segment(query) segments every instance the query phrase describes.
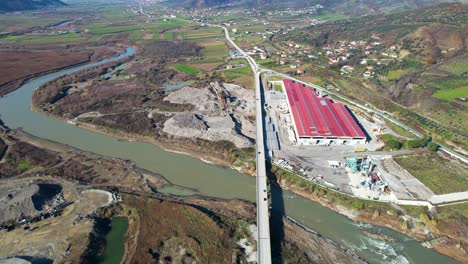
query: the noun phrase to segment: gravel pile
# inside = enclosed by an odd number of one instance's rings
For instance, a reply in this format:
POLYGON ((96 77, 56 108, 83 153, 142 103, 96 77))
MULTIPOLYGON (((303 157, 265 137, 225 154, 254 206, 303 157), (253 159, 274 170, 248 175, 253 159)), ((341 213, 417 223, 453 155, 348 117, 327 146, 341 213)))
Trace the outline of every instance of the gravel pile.
POLYGON ((247 90, 240 86, 227 84, 212 83, 210 87, 200 89, 189 87, 185 87, 173 92, 163 99, 172 103, 183 104, 190 104, 194 105, 194 110, 190 112, 183 112, 177 113, 171 118, 164 123, 163 131, 168 134, 178 137, 193 138, 199 138, 211 141, 227 140, 233 143, 239 148, 249 147, 253 145, 253 138, 255 135, 255 125, 247 117, 255 114, 254 94, 252 90, 247 90))

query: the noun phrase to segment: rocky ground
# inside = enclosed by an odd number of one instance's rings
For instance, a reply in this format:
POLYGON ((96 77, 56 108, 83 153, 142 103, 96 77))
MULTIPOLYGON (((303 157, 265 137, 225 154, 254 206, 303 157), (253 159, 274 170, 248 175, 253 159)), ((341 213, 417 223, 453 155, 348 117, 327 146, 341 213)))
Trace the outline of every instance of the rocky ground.
POLYGON ((163 130, 167 134, 179 137, 194 138, 200 138, 212 141, 218 141, 223 140, 233 142, 237 148, 245 148, 253 145, 255 127, 253 123, 248 117, 254 117, 254 94, 252 90, 248 90, 240 86, 228 84, 220 84, 216 82, 210 84, 210 87, 200 88, 185 87, 177 90, 163 99, 172 103, 183 104, 193 104, 193 110, 189 112, 179 112, 165 122, 163 130))
MULTIPOLYGON (((48 213, 43 220, 31 222, 17 227, 10 231, 0 231, 0 235, 2 238, 0 242, 0 256, 5 257, 17 257, 28 260, 36 259, 40 259, 46 263, 54 261, 61 263, 78 263, 79 257, 87 247, 89 242, 89 235, 93 227, 93 221, 91 214, 100 207, 108 204, 109 198, 108 194, 97 192, 83 191, 88 186, 81 186, 69 181, 53 177, 30 177, 21 179, 2 180, 2 186, 7 185, 12 191, 22 185, 37 186, 37 184, 31 184, 31 182, 41 184, 45 182, 61 187, 61 193, 66 201, 71 203, 59 213, 52 215, 51 210, 46 210, 48 213)), ((21 211, 21 218, 29 219, 36 215, 37 211, 25 211, 24 204, 14 204, 10 206, 10 211, 21 211)), ((20 197, 18 193, 10 192, 15 197, 20 197)), ((23 190, 21 196, 27 195, 23 190)))
POLYGON ((18 216, 25 215, 35 215, 38 211, 34 206, 32 197, 39 192, 39 186, 36 184, 15 184, 15 186, 9 186, 8 182, 7 184, 3 184, 0 188, 0 210, 2 213, 0 216, 0 224, 10 220, 15 220, 18 216))

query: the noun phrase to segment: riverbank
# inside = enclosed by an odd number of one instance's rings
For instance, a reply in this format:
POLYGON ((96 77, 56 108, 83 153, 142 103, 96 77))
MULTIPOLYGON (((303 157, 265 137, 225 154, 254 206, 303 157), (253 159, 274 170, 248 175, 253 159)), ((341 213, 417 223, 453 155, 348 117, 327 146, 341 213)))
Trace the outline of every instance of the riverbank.
MULTIPOLYGON (((199 196, 180 198, 156 194, 148 195, 123 194, 123 202, 104 212, 105 217, 124 217, 128 219, 129 227, 126 236, 125 253, 121 263, 146 263, 163 259, 193 259, 201 263, 222 263, 230 259, 231 261, 240 260, 248 262, 255 261, 255 251, 249 255, 245 247, 255 248, 255 241, 253 231, 255 219, 255 205, 249 202, 238 200, 207 199, 199 196), (167 220, 167 218, 178 218, 177 224, 167 220), (222 246, 228 244, 237 245, 233 248, 222 246), (193 246, 193 239, 197 240, 193 246)), ((305 263, 367 263, 353 253, 322 237, 317 233, 308 231, 289 218, 283 220, 282 240, 271 242, 281 247, 280 254, 276 253, 274 259, 282 262, 305 263)))
MULTIPOLYGON (((468 209, 468 204, 455 205, 443 207, 428 211, 426 207, 410 206, 400 206, 381 202, 362 200, 355 198, 324 188, 302 178, 287 171, 277 168, 271 168, 271 172, 276 184, 283 189, 291 191, 347 217, 355 222, 367 223, 388 228, 406 235, 420 242, 425 246, 433 249, 442 254, 446 255, 463 263, 468 263, 468 241, 465 231, 459 229, 466 230, 466 213, 468 209)), ((390 239, 380 234, 372 234, 371 236, 384 241, 390 239)))
MULTIPOLYGON (((74 125, 80 128, 84 129, 112 137, 121 140, 132 142, 143 142, 153 144, 160 147, 166 151, 189 156, 200 160, 206 163, 217 166, 226 167, 251 176, 255 176, 255 168, 251 165, 248 167, 238 167, 234 166, 234 162, 228 161, 223 153, 220 153, 218 148, 211 147, 208 141, 205 147, 198 144, 189 139, 177 138, 170 139, 166 137, 162 138, 157 138, 129 132, 120 131, 116 129, 99 126, 90 123, 75 121, 74 125)), ((42 114, 48 117, 68 123, 70 122, 66 118, 49 113, 31 103, 31 110, 42 114)))
MULTIPOLYGON (((283 189, 291 191, 347 217, 356 222, 362 222, 376 225, 386 227, 411 237, 421 242, 429 240, 433 241, 431 247, 438 252, 463 262, 468 260, 467 249, 467 242, 463 236, 457 236, 455 237, 448 232, 443 232, 432 230, 420 219, 423 215, 427 215, 430 213, 423 207, 416 209, 417 213, 412 215, 406 213, 404 208, 399 207, 397 210, 388 203, 373 202, 371 206, 364 210, 364 207, 367 201, 356 198, 346 197, 347 201, 347 206, 340 205, 341 197, 331 200, 325 198, 326 194, 318 195, 312 193, 294 184, 292 184, 279 180, 278 185, 283 189), (448 240, 431 240, 436 237, 447 236, 448 240), (435 242, 444 242, 442 246, 435 242)), ((132 133, 124 133, 117 130, 100 127, 86 123, 78 123, 77 126, 86 129, 114 137, 122 140, 146 142, 160 146, 165 150, 175 152, 193 157, 198 159, 207 161, 218 166, 228 167, 249 175, 254 176, 255 170, 247 171, 241 168, 235 168, 232 163, 220 158, 219 155, 213 155, 209 148, 203 148, 192 142, 186 142, 183 140, 178 140, 174 142, 169 141, 165 142, 148 136, 144 136, 132 133)), ((66 121, 65 119, 55 116, 41 110, 41 112, 51 117, 66 121)), ((324 188, 324 192, 331 191, 324 188)))
MULTIPOLYGON (((121 216, 129 219, 129 230, 126 236, 124 259, 132 263, 155 257, 155 254, 148 254, 147 248, 166 243, 169 248, 153 248, 161 257, 166 253, 174 259, 178 258, 175 244, 184 245, 187 249, 192 247, 193 240, 182 237, 178 240, 173 241, 174 234, 170 233, 167 237, 160 237, 156 243, 157 236, 151 233, 155 230, 171 230, 179 235, 186 232, 188 237, 196 238, 197 243, 206 243, 205 246, 199 245, 205 250, 184 256, 193 256, 198 260, 214 256, 204 251, 211 246, 213 241, 219 241, 219 246, 225 247, 227 254, 220 257, 230 257, 235 253, 240 259, 248 259, 237 245, 238 240, 247 239, 254 249, 254 239, 249 227, 255 223, 255 204, 241 200, 227 200, 197 196, 184 197, 154 192, 172 185, 159 175, 146 175, 138 173, 139 169, 127 161, 108 158, 78 150, 72 147, 35 137, 19 130, 10 130, 4 129, 0 137, 8 146, 6 157, 2 162, 8 164, 15 161, 11 157, 17 157, 28 162, 29 167, 20 174, 25 181, 36 175, 44 175, 35 180, 47 179, 51 181, 59 180, 63 184, 67 184, 78 189, 93 187, 120 191, 123 195, 123 201, 107 209, 103 208, 93 227, 101 230, 111 222, 102 220, 121 216), (46 156, 48 160, 54 156, 58 163, 46 164, 36 159, 37 155, 46 156), (208 222, 214 229, 209 238, 205 233, 195 233, 201 230, 206 231, 208 222), (71 174, 66 164, 73 164, 75 173, 82 173, 86 175, 71 174), (23 152, 14 146, 27 143, 29 147, 23 152), (200 223, 203 227, 195 228, 193 223, 200 223), (174 209, 180 213, 174 216, 174 209), (172 219, 178 219, 177 226, 172 219), (225 242, 234 238, 231 244, 225 242), (155 210, 161 213, 154 214, 155 210), (219 236, 220 232, 226 235, 219 236)), ((320 252, 326 249, 326 253, 318 256, 327 263, 349 263, 348 258, 355 259, 350 263, 365 263, 351 253, 324 239, 319 235, 301 231, 300 226, 288 224, 284 231, 286 235, 293 231, 295 236, 289 235, 276 242, 284 248, 280 258, 294 260, 299 252, 311 252, 309 247, 313 247, 315 252, 320 252), (291 239, 298 236, 302 237, 301 242, 291 239)), ((84 240, 90 243, 80 261, 92 260, 103 253, 102 238, 92 236, 84 240)), ((304 253, 300 257, 307 262, 311 262, 311 256, 304 253)), ((3 181, 12 181, 16 176, 3 175, 3 181)), ((29 246, 35 248, 34 239, 29 246)), ((103 235, 108 232, 92 232, 103 235)), ((91 225, 86 220, 87 228, 91 225)), ((76 258, 78 252, 73 251, 76 258)), ((67 216, 73 221, 72 215, 67 216)), ((213 250, 218 249, 217 245, 213 250)))
POLYGON ((16 90, 24 84, 29 81, 36 78, 52 73, 59 71, 73 68, 79 66, 84 65, 90 62, 89 58, 87 61, 85 61, 54 69, 34 74, 21 78, 13 80, 0 86, 0 97, 4 96, 16 90))
MULTIPOLYGON (((45 70, 37 69, 35 73, 8 81, 0 85, 0 97, 4 96, 16 90, 24 84, 34 79, 53 73, 85 65, 90 63, 94 63, 105 59, 114 57, 124 52, 121 44, 110 48, 108 47, 98 47, 86 53, 84 52, 76 52, 75 57, 69 55, 71 63, 64 65, 61 63, 62 66, 51 63, 50 60, 59 58, 63 60, 62 56, 66 53, 67 49, 62 50, 66 52, 60 56, 54 53, 55 51, 50 54, 44 54, 44 60, 49 60, 47 65, 50 69, 45 70)), ((26 58, 26 60, 37 60, 37 56, 41 54, 35 54, 33 58, 26 58)), ((9 64, 8 66, 4 66, 5 70, 12 70, 9 64)), ((20 57, 21 59, 14 58, 14 61, 23 60, 25 59, 20 57)), ((8 75, 10 74, 0 72, 0 74, 8 75)), ((36 65, 30 65, 28 66, 34 68, 36 65)), ((133 46, 136 50, 139 47, 133 46)))

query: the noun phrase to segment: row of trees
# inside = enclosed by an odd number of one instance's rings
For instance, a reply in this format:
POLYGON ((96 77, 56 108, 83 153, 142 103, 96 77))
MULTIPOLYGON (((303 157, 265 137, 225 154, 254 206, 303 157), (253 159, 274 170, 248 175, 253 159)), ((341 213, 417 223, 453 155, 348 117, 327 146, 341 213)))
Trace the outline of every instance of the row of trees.
POLYGON ((438 150, 439 146, 437 143, 433 142, 431 137, 429 137, 425 136, 424 138, 411 140, 403 141, 401 141, 396 138, 391 138, 387 140, 383 140, 385 141, 385 148, 389 149, 390 150, 398 150, 402 148, 407 149, 424 148, 424 147, 428 149, 429 150, 434 152, 438 150))

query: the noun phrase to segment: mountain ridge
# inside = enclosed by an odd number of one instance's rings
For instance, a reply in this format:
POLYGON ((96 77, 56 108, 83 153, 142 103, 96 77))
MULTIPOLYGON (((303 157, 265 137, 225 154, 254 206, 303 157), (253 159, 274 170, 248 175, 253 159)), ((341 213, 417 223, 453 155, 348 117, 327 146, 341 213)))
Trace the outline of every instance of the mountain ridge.
POLYGON ((59 0, 4 0, 0 1, 0 12, 9 12, 18 11, 31 10, 43 8, 48 7, 61 6, 65 6, 66 4, 59 0))

